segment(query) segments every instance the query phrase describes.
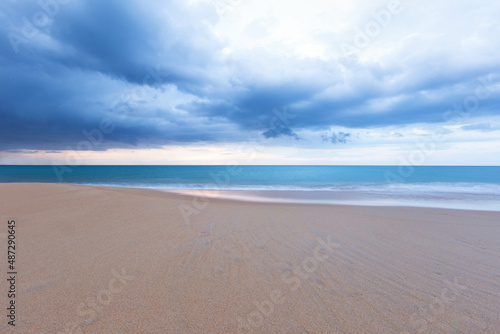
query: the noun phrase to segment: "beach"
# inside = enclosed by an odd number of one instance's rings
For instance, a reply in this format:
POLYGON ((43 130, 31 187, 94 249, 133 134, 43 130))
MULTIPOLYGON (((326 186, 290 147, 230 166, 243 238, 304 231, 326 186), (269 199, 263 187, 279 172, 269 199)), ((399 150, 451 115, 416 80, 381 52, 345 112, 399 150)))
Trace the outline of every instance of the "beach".
MULTIPOLYGON (((500 329, 500 212, 430 208, 308 204, 292 203, 264 203, 175 194, 156 190, 39 183, 1 183, 0 188, 0 241, 1 271, 7 276, 8 221, 16 221, 16 327, 10 326, 5 315, 0 325, 1 333, 447 333, 498 333, 500 329)), ((7 280, 2 279, 0 301, 5 314, 9 304, 7 280)))

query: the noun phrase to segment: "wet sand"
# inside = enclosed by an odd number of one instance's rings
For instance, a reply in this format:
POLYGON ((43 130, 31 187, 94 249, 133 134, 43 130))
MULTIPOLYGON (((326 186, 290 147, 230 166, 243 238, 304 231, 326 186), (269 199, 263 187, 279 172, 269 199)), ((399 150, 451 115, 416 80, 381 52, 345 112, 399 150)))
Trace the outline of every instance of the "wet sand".
MULTIPOLYGON (((401 207, 376 207, 250 202, 200 198, 150 190, 50 184, 0 184, 0 248, 1 270, 7 277, 7 220, 16 219, 16 328, 9 326, 5 315, 0 324, 0 333, 13 333, 498 333, 500 329, 500 212, 401 207)), ((6 315, 9 301, 7 280, 2 278, 0 303, 6 315)))

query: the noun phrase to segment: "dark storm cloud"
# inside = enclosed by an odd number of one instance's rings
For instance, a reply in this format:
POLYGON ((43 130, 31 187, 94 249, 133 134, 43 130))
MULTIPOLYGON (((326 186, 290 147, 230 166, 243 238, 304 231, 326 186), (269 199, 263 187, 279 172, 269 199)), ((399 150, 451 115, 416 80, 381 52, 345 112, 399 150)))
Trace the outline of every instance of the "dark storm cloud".
POLYGON ((262 135, 266 138, 278 138, 282 136, 286 136, 291 137, 297 140, 299 140, 300 139, 297 134, 293 132, 293 130, 287 127, 283 127, 279 126, 272 129, 270 129, 262 133, 262 135))
POLYGON ((154 71, 160 55, 162 68, 161 73, 156 73, 157 77, 161 77, 161 83, 171 82, 188 90, 194 90, 210 81, 204 69, 213 62, 212 56, 217 53, 217 44, 204 23, 198 22, 197 18, 177 1, 155 2, 125 2, 116 0, 104 1, 90 0, 92 1, 80 2, 66 15, 61 15, 52 27, 50 35, 62 44, 71 47, 66 54, 54 54, 50 55, 54 60, 69 67, 96 71, 140 85, 159 84, 154 71), (155 10, 163 10, 169 13, 167 21, 155 14, 155 10))
MULTIPOLYGON (((125 147, 154 147, 175 143, 233 141, 244 140, 244 131, 256 130, 265 138, 282 138, 299 139, 300 130, 323 130, 331 126, 343 126, 348 128, 442 122, 444 113, 458 103, 461 110, 472 115, 497 115, 500 108, 500 94, 492 89, 499 77, 495 65, 484 66, 473 71, 459 71, 452 77, 434 74, 424 67, 400 68, 305 59, 282 59, 263 50, 244 56, 222 57, 225 44, 216 37, 211 28, 218 18, 214 9, 207 5, 190 6, 180 1, 70 1, 66 4, 48 0, 23 2, 5 1, 0 5, 0 17, 2 21, 0 45, 0 150, 57 150, 74 149, 93 132, 101 131, 102 139, 87 149, 98 150, 125 147), (276 118, 273 109, 288 106, 288 113, 293 116, 270 127, 276 118), (473 109, 464 104, 478 89, 489 98, 479 98, 473 109), (113 130, 105 133, 99 128, 103 120, 112 124, 113 130), (488 75, 487 84, 482 84, 479 78, 488 75), (169 89, 176 93, 163 99, 169 89)), ((350 133, 335 133, 328 139, 333 143, 346 143, 350 133)))
MULTIPOLYGON (((102 150, 112 147, 127 147, 146 143, 150 145, 160 145, 175 142, 190 142, 215 140, 211 133, 195 127, 196 123, 185 119, 186 127, 174 126, 182 120, 175 120, 166 125, 160 121, 168 120, 168 115, 159 121, 157 117, 133 117, 130 112, 115 114, 104 102, 103 95, 111 94, 113 81, 122 81, 139 86, 147 85, 156 87, 173 82, 187 91, 199 89, 205 85, 204 67, 214 53, 212 44, 203 40, 208 34, 199 26, 193 25, 179 32, 171 27, 182 21, 182 9, 173 2, 169 5, 173 8, 171 25, 154 18, 154 8, 144 9, 152 3, 125 3, 118 1, 103 1, 71 2, 66 6, 61 5, 49 24, 37 28, 32 15, 42 11, 37 2, 32 1, 29 5, 7 4, 7 23, 1 32, 6 38, 1 41, 2 55, 0 62, 1 83, 0 130, 0 149, 65 149, 72 148, 86 138, 85 133, 99 128, 100 122, 104 119, 113 122, 114 130, 104 136, 103 142, 90 148, 94 150, 102 150), (158 52, 167 52, 167 57, 162 57, 162 71, 155 62, 158 52), (167 39, 167 45, 161 44, 156 38, 161 34, 172 37, 167 39), (191 59, 195 66, 191 69, 183 62, 186 57, 191 59), (24 34, 28 28, 38 32, 34 37, 24 34), (51 38, 50 47, 39 46, 51 38)), ((111 109, 121 102, 129 103, 127 98, 115 99, 111 109)), ((140 109, 141 101, 136 101, 140 109)))

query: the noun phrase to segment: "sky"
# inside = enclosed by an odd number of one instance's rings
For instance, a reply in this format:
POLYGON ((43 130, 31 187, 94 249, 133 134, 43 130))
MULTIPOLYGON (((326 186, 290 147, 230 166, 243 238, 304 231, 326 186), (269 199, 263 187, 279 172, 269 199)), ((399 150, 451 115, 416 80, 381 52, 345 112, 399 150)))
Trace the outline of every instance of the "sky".
POLYGON ((500 1, 360 0, 347 1, 325 0, 294 1, 270 0, 191 0, 182 1, 132 0, 45 0, 35 1, 5 0, 0 5, 0 164, 58 164, 71 166, 86 164, 265 164, 386 165, 500 165, 500 1))

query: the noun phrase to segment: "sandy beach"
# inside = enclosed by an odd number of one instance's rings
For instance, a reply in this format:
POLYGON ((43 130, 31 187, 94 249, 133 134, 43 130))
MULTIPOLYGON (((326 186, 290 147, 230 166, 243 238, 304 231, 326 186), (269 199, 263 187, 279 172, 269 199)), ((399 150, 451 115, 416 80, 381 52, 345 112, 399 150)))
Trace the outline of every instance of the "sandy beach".
POLYGON ((0 300, 4 314, 0 326, 0 333, 363 333, 499 333, 500 327, 500 212, 401 207, 375 207, 251 202, 198 198, 152 190, 52 184, 13 184, 0 184, 0 249, 2 277, 0 300), (8 326, 7 240, 9 219, 16 221, 16 327, 8 326))

